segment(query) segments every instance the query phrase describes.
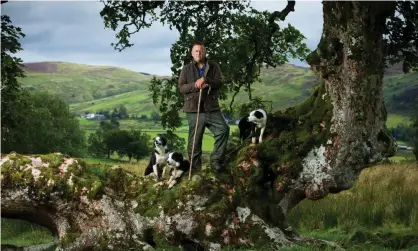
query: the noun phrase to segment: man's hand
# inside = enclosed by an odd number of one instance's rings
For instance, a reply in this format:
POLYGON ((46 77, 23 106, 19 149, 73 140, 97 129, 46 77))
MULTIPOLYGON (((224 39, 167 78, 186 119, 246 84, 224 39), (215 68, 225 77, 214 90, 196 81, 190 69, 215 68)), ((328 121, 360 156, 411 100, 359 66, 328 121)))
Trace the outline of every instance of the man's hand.
POLYGON ((195 87, 199 89, 203 89, 207 87, 208 86, 205 82, 203 77, 199 79, 195 82, 195 87))

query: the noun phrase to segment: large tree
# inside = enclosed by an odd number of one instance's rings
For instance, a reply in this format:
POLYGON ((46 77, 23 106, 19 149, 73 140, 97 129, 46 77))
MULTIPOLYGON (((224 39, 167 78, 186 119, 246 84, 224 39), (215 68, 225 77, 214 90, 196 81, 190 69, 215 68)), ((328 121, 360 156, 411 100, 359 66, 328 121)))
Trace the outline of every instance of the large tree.
POLYGON ((20 77, 24 77, 24 73, 22 69, 22 60, 12 55, 22 50, 21 44, 19 43, 19 39, 25 36, 20 27, 15 27, 12 22, 9 16, 5 15, 1 15, 1 93, 1 143, 3 144, 12 140, 11 131, 16 128, 25 126, 21 121, 21 116, 16 111, 26 106, 20 98, 21 94, 21 87, 17 79, 20 77))
POLYGON ((154 1, 148 2, 124 2, 104 1, 105 6, 101 12, 106 27, 116 30, 123 24, 117 35, 118 43, 112 44, 116 50, 123 50, 132 46, 129 40, 130 36, 142 29, 149 27, 155 22, 159 21, 178 31, 180 36, 177 42, 173 44, 170 53, 172 64, 172 75, 170 79, 153 79, 150 89, 152 91, 154 104, 160 109, 162 126, 173 130, 181 125, 179 113, 183 104, 183 99, 178 90, 177 86, 179 74, 183 64, 191 61, 190 50, 190 44, 197 39, 205 43, 209 57, 219 63, 222 70, 225 86, 221 92, 220 99, 225 100, 227 96, 227 92, 231 92, 231 100, 230 111, 235 96, 240 90, 244 90, 248 93, 250 101, 256 98, 251 95, 251 85, 259 79, 261 67, 282 65, 288 61, 288 57, 304 58, 309 51, 303 42, 304 36, 291 25, 282 28, 274 22, 274 15, 283 19, 291 9, 287 8, 284 12, 272 14, 266 11, 261 12, 249 7, 249 1, 193 1, 195 2, 169 1, 166 6, 163 2, 154 1))
MULTIPOLYGON (((386 63, 404 62, 405 70, 416 69, 417 49, 417 8, 415 2, 329 2, 323 2, 324 21, 322 37, 317 49, 309 56, 308 61, 320 78, 311 97, 294 107, 269 115, 267 138, 259 145, 232 145, 228 153, 228 167, 225 173, 215 175, 208 170, 197 173, 190 182, 186 177, 172 190, 154 185, 153 181, 128 174, 119 168, 109 168, 102 172, 93 171, 80 162, 60 156, 25 157, 12 155, 2 161, 2 214, 17 215, 42 215, 36 219, 51 228, 60 238, 60 245, 68 250, 86 250, 93 247, 121 249, 155 246, 159 249, 168 243, 173 245, 193 243, 215 250, 227 245, 242 246, 260 243, 282 246, 301 239, 285 224, 285 215, 303 199, 316 200, 352 187, 361 170, 392 154, 395 149, 393 140, 385 127, 386 114, 382 94, 382 79, 386 63), (51 192, 58 188, 61 193, 51 192), (29 168, 20 169, 23 164, 29 168)), ((165 116, 166 125, 175 128, 181 100, 174 89, 176 72, 187 59, 189 42, 194 39, 203 40, 211 49, 209 55, 219 61, 231 83, 232 92, 242 88, 249 93, 260 66, 273 58, 278 65, 283 55, 275 51, 296 49, 296 55, 303 55, 306 48, 295 40, 286 43, 288 37, 302 38, 292 27, 287 30, 295 36, 279 36, 275 33, 285 32, 273 20, 283 20, 295 8, 295 2, 289 2, 284 10, 271 13, 247 12, 241 2, 189 2, 169 1, 167 5, 162 2, 112 2, 108 1, 101 13, 107 25, 115 30, 122 23, 123 29, 118 33, 116 48, 130 47, 129 36, 134 32, 151 25, 151 21, 160 18, 180 31, 180 40, 172 47, 173 76, 159 92, 154 84, 155 99, 164 97, 160 110, 165 116), (217 44, 215 40, 221 38, 222 32, 234 32, 223 40, 224 44, 217 44), (246 40, 254 31, 253 43, 246 40), (232 64, 230 59, 241 60, 238 65, 232 64), (227 41, 236 41, 234 47, 227 41), (199 14, 206 16, 201 21, 199 14), (264 38, 257 42, 258 35, 264 38)))

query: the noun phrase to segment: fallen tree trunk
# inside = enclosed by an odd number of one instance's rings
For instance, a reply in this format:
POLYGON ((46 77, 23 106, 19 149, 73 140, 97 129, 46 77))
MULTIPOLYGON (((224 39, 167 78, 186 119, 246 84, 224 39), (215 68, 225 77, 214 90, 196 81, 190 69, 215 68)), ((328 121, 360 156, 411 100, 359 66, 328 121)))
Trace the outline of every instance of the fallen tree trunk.
POLYGON ((324 27, 323 36, 316 52, 310 56, 309 61, 321 78, 311 96, 304 102, 292 108, 270 115, 265 139, 261 145, 230 146, 227 171, 216 175, 207 170, 196 173, 191 181, 184 179, 170 191, 165 187, 154 187, 154 182, 143 177, 138 177, 117 167, 107 168, 88 166, 82 161, 56 154, 28 157, 12 154, 2 160, 2 216, 25 218, 49 227, 58 237, 57 247, 61 250, 135 250, 168 245, 197 245, 208 250, 217 250, 225 246, 269 245, 265 248, 286 246, 300 238, 286 225, 285 217, 289 210, 305 198, 315 200, 325 197, 329 193, 336 193, 350 188, 357 179, 361 170, 393 154, 396 145, 384 125, 386 118, 382 93, 383 64, 382 33, 384 22, 392 3, 356 2, 324 2, 324 27))
POLYGON ((25 156, 12 154, 2 159, 2 216, 26 219, 48 227, 58 238, 56 245, 64 250, 87 250, 94 248, 101 250, 125 250, 156 247, 160 248, 169 245, 196 245, 207 250, 218 250, 222 246, 267 246, 271 248, 289 245, 300 238, 285 224, 285 216, 290 209, 304 198, 315 199, 325 195, 323 191, 325 182, 334 185, 330 170, 338 166, 329 167, 325 153, 336 144, 321 145, 334 135, 329 131, 333 109, 325 92, 324 84, 320 84, 311 97, 300 105, 270 117, 267 139, 261 145, 231 146, 239 152, 230 151, 229 167, 225 173, 216 175, 207 169, 194 175, 191 181, 185 178, 170 191, 166 186, 156 186, 153 180, 136 176, 117 167, 88 166, 82 161, 58 154, 25 156))
POLYGON ((217 177, 209 171, 203 171, 191 181, 185 180, 170 190, 165 186, 155 186, 156 182, 129 173, 118 167, 103 168, 98 166, 88 166, 82 161, 57 154, 30 156, 11 154, 2 159, 2 216, 29 220, 47 227, 58 237, 59 241, 56 245, 63 250, 135 250, 156 247, 160 248, 169 245, 196 245, 207 250, 217 250, 224 245, 247 245, 260 244, 273 241, 272 245, 282 246, 290 243, 282 230, 267 223, 240 202, 242 195, 229 184, 233 181, 228 173, 217 177))

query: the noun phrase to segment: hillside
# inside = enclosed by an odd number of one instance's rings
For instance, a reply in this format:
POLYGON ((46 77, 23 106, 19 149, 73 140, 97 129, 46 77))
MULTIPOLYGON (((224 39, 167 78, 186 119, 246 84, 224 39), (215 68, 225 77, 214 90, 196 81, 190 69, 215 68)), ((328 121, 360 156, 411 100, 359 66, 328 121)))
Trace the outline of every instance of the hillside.
POLYGON ((418 71, 413 73, 405 74, 398 74, 385 77, 384 96, 386 105, 388 112, 406 115, 410 115, 414 110, 414 104, 416 109, 418 109, 417 105, 418 103, 418 71))
MULTIPOLYGON (((77 114, 105 110, 110 110, 123 104, 127 107, 129 114, 149 114, 156 109, 152 103, 148 89, 149 83, 153 76, 146 73, 141 73, 111 66, 96 66, 59 62, 41 62, 39 63, 26 63, 25 68, 27 77, 21 80, 24 87, 34 89, 47 89, 52 93, 57 94, 70 104, 71 111, 77 114)), ((274 110, 282 109, 296 104, 308 96, 311 88, 317 78, 309 69, 291 65, 285 65, 277 68, 263 69, 261 75, 262 82, 253 84, 253 96, 259 96, 266 100, 272 101, 274 110)), ((398 68, 394 67, 388 70, 385 78, 384 95, 386 104, 390 113, 409 115, 418 96, 418 73, 403 74, 398 68)), ((236 98, 237 103, 246 102, 248 98, 246 93, 240 93, 236 98)))
POLYGON ((24 87, 37 90, 41 89, 58 95, 69 104, 95 100, 133 91, 148 91, 148 84, 152 77, 151 75, 145 75, 132 71, 121 68, 106 66, 95 66, 61 62, 40 62, 38 63, 25 63, 25 73, 27 77, 20 80, 24 87))
MULTIPOLYGON (((96 66, 59 62, 42 62, 38 63, 25 63, 26 78, 20 80, 24 87, 32 89, 42 89, 58 95, 70 104, 70 109, 76 114, 104 110, 109 110, 122 104, 127 107, 129 114, 148 114, 156 110, 149 95, 148 86, 153 76, 146 73, 140 73, 120 68, 107 66, 96 66)), ((264 99, 273 101, 273 107, 277 110, 296 104, 309 95, 309 89, 316 77, 307 69, 287 65, 282 67, 262 71, 262 82, 254 84, 253 96, 260 96, 264 99)), ((247 94, 241 92, 236 98, 237 103, 248 101, 247 94)))

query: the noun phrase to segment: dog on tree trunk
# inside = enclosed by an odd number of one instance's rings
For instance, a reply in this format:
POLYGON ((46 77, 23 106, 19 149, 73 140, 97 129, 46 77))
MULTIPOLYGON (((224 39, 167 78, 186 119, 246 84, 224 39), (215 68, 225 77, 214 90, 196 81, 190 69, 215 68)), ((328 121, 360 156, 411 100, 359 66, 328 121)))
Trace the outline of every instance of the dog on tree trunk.
POLYGON ((185 173, 189 170, 190 162, 187 160, 185 160, 182 154, 177 152, 171 152, 173 153, 169 153, 167 160, 167 168, 169 169, 170 177, 168 181, 167 182, 168 188, 170 189, 177 183, 184 173, 185 173))
POLYGON ((238 125, 240 133, 240 139, 241 143, 243 142, 250 137, 252 137, 252 143, 255 144, 257 140, 256 133, 258 131, 260 132, 258 140, 258 144, 262 143, 264 134, 266 128, 267 120, 267 113, 262 109, 257 109, 252 111, 247 115, 245 116, 240 120, 238 125))
POLYGON ((164 136, 158 135, 154 140, 154 150, 151 155, 150 160, 147 167, 146 168, 144 174, 144 176, 148 176, 150 175, 155 176, 156 180, 159 180, 161 171, 162 170, 161 178, 162 177, 163 177, 165 173, 166 167, 166 163, 168 155, 168 147, 167 140, 164 136))

